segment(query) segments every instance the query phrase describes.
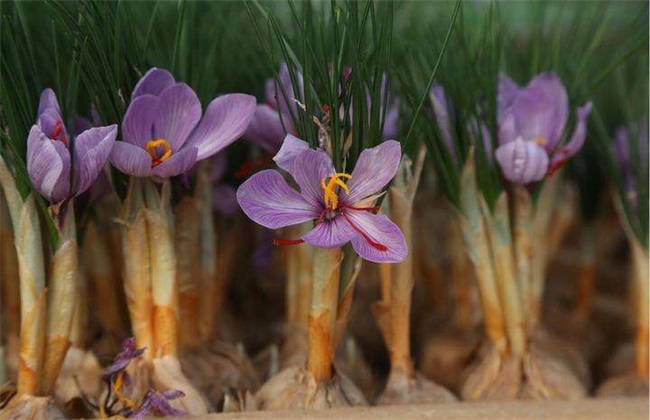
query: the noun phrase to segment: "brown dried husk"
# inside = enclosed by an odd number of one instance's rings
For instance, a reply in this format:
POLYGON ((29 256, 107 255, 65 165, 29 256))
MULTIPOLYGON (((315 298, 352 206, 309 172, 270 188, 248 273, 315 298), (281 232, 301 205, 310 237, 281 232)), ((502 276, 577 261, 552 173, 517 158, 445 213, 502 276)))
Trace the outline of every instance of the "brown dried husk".
POLYGON ((349 379, 340 374, 334 375, 331 380, 319 382, 302 366, 294 366, 281 371, 264 384, 255 395, 258 405, 258 409, 265 410, 304 409, 326 409, 338 407, 359 406, 368 405, 363 395, 349 379))
POLYGON ((490 342, 484 342, 472 363, 466 370, 461 390, 461 396, 464 401, 509 400, 517 397, 522 379, 521 361, 515 357, 504 357, 490 342))
POLYGON ((73 345, 68 351, 66 355, 59 375, 55 384, 54 391, 55 399, 64 405, 76 398, 80 398, 84 395, 92 400, 96 400, 99 396, 102 390, 102 383, 101 381, 103 370, 92 351, 88 351, 73 345))
POLYGON ((40 397, 24 394, 25 395, 15 396, 0 413, 0 417, 4 420, 41 420, 46 419, 51 420, 66 419, 64 415, 54 404, 53 400, 49 397, 40 397))
POLYGON ((179 361, 175 356, 169 355, 161 357, 157 357, 152 360, 152 366, 153 366, 151 378, 154 388, 160 391, 171 390, 181 390, 186 396, 170 401, 170 404, 175 408, 182 410, 190 415, 200 415, 207 414, 209 406, 205 399, 194 387, 187 378, 183 372, 179 361))
POLYGON ((206 349, 184 352, 181 357, 182 367, 191 383, 203 394, 213 408, 220 407, 229 391, 235 394, 246 395, 246 392, 255 392, 260 386, 259 380, 251 362, 241 346, 235 346, 229 343, 218 341, 213 343, 206 349))
POLYGON ((456 397, 444 387, 433 382, 425 378, 421 373, 417 372, 411 377, 404 372, 397 371, 393 370, 388 379, 386 387, 377 401, 378 405, 430 404, 439 403, 449 403, 457 401, 456 397))

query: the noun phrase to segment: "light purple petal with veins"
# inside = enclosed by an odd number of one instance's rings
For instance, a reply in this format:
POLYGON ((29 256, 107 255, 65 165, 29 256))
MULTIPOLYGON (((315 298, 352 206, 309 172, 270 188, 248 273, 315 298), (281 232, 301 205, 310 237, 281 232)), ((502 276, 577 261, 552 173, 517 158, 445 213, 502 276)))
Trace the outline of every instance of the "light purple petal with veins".
POLYGON ((345 219, 345 218, 339 215, 330 220, 319 223, 309 232, 301 237, 303 240, 313 246, 328 248, 340 247, 344 245, 358 234, 345 219))
POLYGON ((315 207, 324 207, 323 200, 323 196, 324 192, 320 182, 335 174, 335 169, 330 158, 327 153, 321 150, 307 150, 300 154, 295 160, 292 176, 300 188, 300 193, 305 200, 315 207))
POLYGON ((296 224, 315 219, 319 216, 320 210, 307 202, 300 194, 289 186, 280 173, 274 170, 265 170, 255 174, 240 186, 237 192, 237 199, 242 209, 250 219, 261 225, 270 229, 275 229, 296 224))
POLYGON ((434 114, 444 142, 453 159, 456 160, 456 153, 454 144, 450 129, 450 123, 451 123, 445 91, 443 87, 438 84, 433 84, 429 93, 429 97, 433 108, 434 114))
POLYGON ((114 144, 110 159, 112 165, 125 174, 137 177, 146 177, 151 175, 151 166, 152 162, 151 157, 145 150, 139 147, 123 141, 119 141, 114 144))
POLYGON ((57 112, 59 116, 62 114, 58 100, 54 91, 50 88, 46 88, 41 94, 39 102, 38 114, 42 113, 48 108, 53 108, 57 112))
POLYGON ((111 153, 117 134, 117 125, 110 125, 112 126, 92 128, 84 132, 76 138, 74 143, 75 155, 75 178, 74 195, 78 195, 89 189, 93 184, 104 167, 111 153))
POLYGON ((278 166, 289 173, 293 175, 293 169, 296 157, 305 151, 310 150, 308 143, 290 134, 287 134, 280 149, 273 159, 278 166))
POLYGON ((517 132, 526 140, 534 140, 540 137, 548 142, 543 147, 548 151, 553 150, 560 139, 565 127, 568 116, 568 97, 565 89, 561 82, 555 75, 548 73, 542 73, 534 78, 527 86, 519 91, 512 104, 517 132))
POLYGON ((198 150, 194 147, 184 147, 179 152, 173 153, 171 157, 155 167, 151 171, 152 175, 164 178, 180 175, 188 171, 193 167, 197 160, 197 156, 198 150))
POLYGON ((504 177, 510 181, 522 185, 527 184, 541 180, 546 175, 549 164, 549 159, 547 153, 544 148, 533 142, 523 140, 519 137, 515 141, 499 146, 495 152, 495 156, 502 170, 504 177))
POLYGON ((499 122, 506 111, 512 104, 514 100, 519 92, 519 87, 511 78, 504 74, 499 75, 498 96, 497 101, 498 103, 497 118, 499 122))
POLYGON ((69 197, 70 187, 70 180, 69 176, 70 166, 69 152, 61 142, 51 140, 42 132, 38 126, 34 125, 30 131, 27 142, 27 169, 31 182, 35 189, 47 199, 50 203, 55 204, 69 197))
POLYGON ((401 147, 399 143, 390 139, 373 148, 366 149, 360 154, 355 167, 347 184, 350 190, 350 194, 346 197, 345 192, 341 197, 345 203, 352 204, 356 202, 380 191, 393 179, 397 171, 401 158, 401 147))
POLYGON ((156 68, 154 67, 149 70, 137 83, 132 93, 131 99, 132 101, 137 97, 144 94, 150 94, 156 96, 160 95, 161 92, 175 83, 175 79, 168 70, 156 68))
POLYGON ((197 161, 202 160, 219 152, 243 135, 255 111, 255 97, 244 94, 227 94, 214 99, 208 106, 202 119, 187 141, 187 146, 195 146, 198 150, 197 161))
POLYGON ((369 261, 381 263, 395 263, 402 262, 406 257, 408 253, 408 248, 404 238, 400 230, 389 218, 384 215, 378 215, 363 211, 349 211, 344 213, 342 217, 357 230, 357 235, 353 237, 352 242, 353 249, 363 258, 369 261))
POLYGON ((121 126, 122 130, 123 141, 144 148, 149 141, 154 140, 154 122, 158 118, 159 112, 160 98, 156 96, 148 94, 137 96, 130 104, 126 112, 121 126))
POLYGON ((188 137, 201 118, 202 111, 200 102, 194 91, 187 85, 183 83, 178 83, 169 87, 162 92, 159 97, 158 115, 154 121, 154 125, 153 134, 155 139, 161 138, 167 140, 171 147, 172 151, 177 152, 185 143, 188 137))
MULTIPOLYGON (((577 123, 573 134, 569 142, 560 150, 564 150, 566 154, 566 158, 569 158, 573 156, 581 149, 584 144, 587 132, 587 120, 590 114, 592 107, 592 103, 590 102, 576 110, 577 123)), ((552 160, 555 161, 555 155, 552 160)))

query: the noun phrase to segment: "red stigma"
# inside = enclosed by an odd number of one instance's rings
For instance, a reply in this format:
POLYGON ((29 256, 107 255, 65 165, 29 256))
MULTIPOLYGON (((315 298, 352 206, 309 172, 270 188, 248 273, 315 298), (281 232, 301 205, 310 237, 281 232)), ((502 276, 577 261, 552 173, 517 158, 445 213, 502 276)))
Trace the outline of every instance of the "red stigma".
POLYGON ((378 250, 383 252, 389 249, 384 245, 371 239, 370 237, 351 221, 351 220, 345 213, 341 213, 345 219, 355 231, 361 235, 372 247, 378 250))
POLYGON ((330 109, 329 105, 326 103, 324 104, 323 104, 321 108, 323 113, 329 113, 330 109))
POLYGON ((281 246, 298 245, 304 243, 304 240, 300 239, 293 240, 287 239, 274 239, 273 241, 273 245, 277 246, 281 246))

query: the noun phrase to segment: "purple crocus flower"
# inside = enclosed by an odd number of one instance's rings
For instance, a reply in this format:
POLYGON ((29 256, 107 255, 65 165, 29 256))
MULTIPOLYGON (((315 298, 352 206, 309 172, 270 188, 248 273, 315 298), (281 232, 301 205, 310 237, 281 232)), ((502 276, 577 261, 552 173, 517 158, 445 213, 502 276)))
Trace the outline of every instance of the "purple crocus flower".
POLYGON ((209 104, 203 117, 200 102, 194 91, 187 84, 177 82, 167 70, 152 68, 142 78, 135 87, 122 124, 123 141, 116 142, 110 158, 112 164, 121 171, 131 176, 167 178, 185 173, 193 167, 195 163, 217 153, 233 142, 244 133, 253 115, 255 108, 255 97, 243 94, 229 94, 218 97, 209 104))
POLYGON ((119 373, 125 371, 126 368, 131 361, 141 356, 145 352, 146 348, 137 349, 135 339, 132 337, 124 340, 122 346, 122 351, 114 358, 113 362, 106 370, 103 376, 103 379, 108 382, 119 373))
POLYGON ((638 180, 637 176, 648 174, 648 145, 649 143, 647 122, 639 125, 634 124, 627 128, 622 127, 618 129, 615 135, 613 146, 613 150, 619 170, 622 176, 623 184, 626 199, 635 212, 638 211, 638 180), (636 148, 638 152, 638 166, 633 163, 631 150, 631 146, 636 148), (631 138, 639 141, 631 144, 631 138))
POLYGON ((37 122, 30 130, 27 141, 27 168, 32 185, 52 204, 58 204, 81 194, 91 187, 107 160, 114 145, 117 132, 117 125, 89 128, 80 133, 73 141, 72 159, 70 148, 70 136, 63 120, 59 103, 53 90, 46 89, 41 93, 37 122))
MULTIPOLYGON (((286 135, 289 134, 298 135, 293 123, 292 115, 297 116, 297 105, 294 98, 302 102, 303 92, 296 96, 286 62, 282 63, 279 70, 278 84, 273 78, 267 80, 265 87, 266 103, 257 105, 254 115, 245 133, 245 139, 260 147, 269 153, 274 154, 279 150, 286 135)), ((302 75, 297 71, 296 76, 301 89, 304 89, 302 75)))
POLYGON ((559 145, 564 133, 568 117, 568 97, 564 86, 556 76, 550 73, 538 74, 525 88, 520 88, 505 75, 500 76, 498 102, 499 146, 495 152, 495 156, 501 167, 504 177, 511 182, 523 185, 538 181, 555 172, 583 146, 586 135, 586 121, 591 109, 591 102, 576 110, 577 124, 574 132, 567 144, 559 145))
POLYGON ((264 170, 252 176, 237 190, 237 199, 244 212, 255 222, 270 229, 276 229, 313 220, 315 224, 314 228, 300 239, 289 243, 306 242, 314 246, 328 248, 340 247, 351 241, 354 250, 363 258, 375 262, 399 262, 404 260, 407 254, 407 246, 400 229, 384 215, 374 214, 378 209, 366 204, 390 182, 395 175, 401 158, 401 148, 398 142, 389 140, 373 148, 367 149, 360 154, 355 167, 351 173, 337 173, 329 155, 324 150, 312 150, 304 141, 288 135, 274 160, 278 166, 288 172, 300 188, 300 193, 289 186, 281 174, 274 170, 264 170))
POLYGON ((171 400, 182 397, 186 394, 179 390, 168 390, 161 393, 151 389, 147 391, 139 408, 130 413, 129 418, 143 418, 155 415, 167 417, 173 417, 184 416, 188 413, 174 408, 169 404, 169 400, 171 400))

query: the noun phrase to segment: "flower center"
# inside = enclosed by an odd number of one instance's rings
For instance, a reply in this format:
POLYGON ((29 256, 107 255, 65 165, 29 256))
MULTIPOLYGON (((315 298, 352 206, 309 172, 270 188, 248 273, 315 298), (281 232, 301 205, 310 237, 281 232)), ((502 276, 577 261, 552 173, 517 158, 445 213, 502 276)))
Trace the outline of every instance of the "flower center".
POLYGON ((172 152, 171 147, 168 141, 164 139, 163 138, 148 141, 145 147, 146 150, 151 157, 152 162, 151 167, 153 168, 166 161, 172 156, 172 152))
POLYGON ((321 186, 323 190, 323 196, 325 205, 328 209, 335 210, 337 209, 339 201, 337 187, 342 188, 347 194, 351 193, 348 187, 345 183, 345 180, 349 180, 352 176, 346 173, 337 173, 332 176, 321 180, 321 186))
POLYGON ((57 120, 53 128, 52 129, 51 135, 49 137, 59 141, 63 142, 66 147, 68 147, 69 143, 68 138, 65 134, 64 128, 63 124, 61 120, 57 120))
POLYGON ((545 146, 548 144, 548 140, 544 138, 540 137, 538 137, 534 139, 533 142, 540 146, 544 147, 545 146))

